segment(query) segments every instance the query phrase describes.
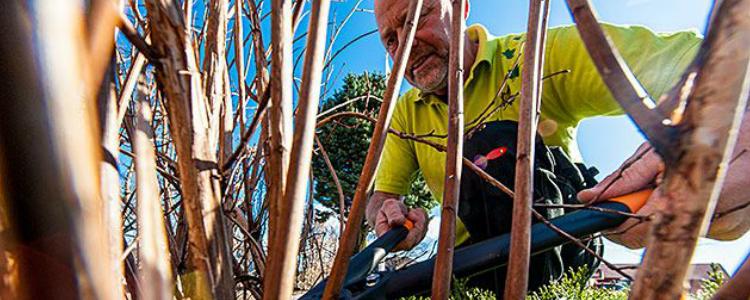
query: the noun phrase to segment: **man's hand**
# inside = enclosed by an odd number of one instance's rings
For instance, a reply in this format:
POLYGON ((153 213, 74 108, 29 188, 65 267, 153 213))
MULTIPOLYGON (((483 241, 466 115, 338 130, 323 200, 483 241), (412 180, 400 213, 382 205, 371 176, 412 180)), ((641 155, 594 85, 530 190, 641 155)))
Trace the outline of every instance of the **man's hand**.
MULTIPOLYGON (((707 235, 709 238, 721 240, 733 240, 741 237, 750 230, 750 197, 746 196, 750 184, 750 175, 747 171, 750 167, 750 118, 747 112, 740 126, 738 139, 732 154, 729 166, 707 235)), ((634 155, 630 158, 617 170, 591 189, 581 191, 577 197, 582 201, 588 203, 609 199, 659 185, 665 168, 664 163, 647 142, 639 147, 634 155)), ((610 240, 630 248, 638 248, 645 247, 650 223, 634 219, 630 219, 607 235, 610 240)), ((656 212, 667 209, 666 198, 660 196, 662 192, 661 187, 657 187, 646 203, 637 213, 641 215, 649 216, 656 212)))
MULTIPOLYGON (((639 191, 648 188, 652 188, 660 183, 664 168, 664 164, 660 157, 648 143, 644 143, 636 150, 635 154, 625 161, 618 169, 592 188, 579 192, 578 199, 585 203, 591 203, 609 199, 639 191)), ((645 247, 650 223, 640 220, 631 218, 607 235, 608 239, 632 249, 645 247)), ((637 213, 640 215, 649 216, 664 207, 662 197, 658 197, 661 191, 658 187, 645 204, 637 213)))
POLYGON ((367 210, 367 219, 369 224, 375 229, 377 236, 381 236, 392 228, 398 226, 404 225, 407 219, 413 222, 414 226, 409 232, 406 238, 393 249, 397 251, 410 249, 417 245, 424 237, 426 233, 428 220, 426 211, 422 208, 408 209, 401 200, 401 196, 380 192, 375 192, 368 203, 367 210))

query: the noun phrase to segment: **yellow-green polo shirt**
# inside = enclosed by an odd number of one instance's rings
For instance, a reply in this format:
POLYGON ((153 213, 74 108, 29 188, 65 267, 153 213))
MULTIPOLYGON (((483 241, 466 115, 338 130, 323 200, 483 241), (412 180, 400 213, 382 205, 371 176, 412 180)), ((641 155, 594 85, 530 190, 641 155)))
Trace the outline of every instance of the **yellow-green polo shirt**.
MULTIPOLYGON (((623 112, 602 81, 585 48, 574 25, 549 29, 543 72, 549 74, 570 69, 570 73, 554 76, 544 81, 541 108, 541 117, 538 131, 547 145, 560 146, 575 160, 580 161, 581 157, 576 142, 576 127, 582 119, 593 116, 618 115, 623 112)), ((702 40, 695 32, 681 32, 670 34, 656 34, 646 28, 638 26, 618 26, 603 24, 603 28, 640 81, 652 97, 657 98, 674 85, 697 51, 702 40)), ((478 42, 477 56, 464 86, 464 118, 466 130, 474 126, 479 115, 490 106, 495 107, 520 91, 521 79, 523 34, 509 35, 497 38, 489 35, 482 25, 473 25, 466 30, 471 41, 478 42), (495 97, 506 74, 510 74, 507 86, 499 97, 495 97), (512 68, 518 59, 520 68, 512 68)), ((375 182, 375 191, 406 195, 409 190, 411 176, 420 168, 432 195, 442 202, 446 155, 424 144, 388 135, 375 182)), ((391 127, 397 131, 419 135, 431 134, 441 136, 447 133, 447 105, 433 95, 425 94, 414 88, 401 96, 396 105, 391 127)), ((504 109, 500 109, 485 121, 506 120, 518 120, 518 99, 504 109)), ((468 239, 468 233, 459 220, 456 236, 459 244, 468 239)), ((431 140, 445 145, 445 139, 437 137, 431 140)))

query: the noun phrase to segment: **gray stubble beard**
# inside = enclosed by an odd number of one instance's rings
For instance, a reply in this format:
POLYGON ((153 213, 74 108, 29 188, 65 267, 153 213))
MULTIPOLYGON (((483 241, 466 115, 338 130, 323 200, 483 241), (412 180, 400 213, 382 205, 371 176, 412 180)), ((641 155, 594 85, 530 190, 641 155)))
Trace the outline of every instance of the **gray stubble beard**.
POLYGON ((448 71, 446 68, 445 72, 442 72, 442 77, 437 85, 437 86, 431 88, 418 85, 414 82, 410 82, 410 83, 424 93, 433 93, 447 88, 447 83, 448 71))

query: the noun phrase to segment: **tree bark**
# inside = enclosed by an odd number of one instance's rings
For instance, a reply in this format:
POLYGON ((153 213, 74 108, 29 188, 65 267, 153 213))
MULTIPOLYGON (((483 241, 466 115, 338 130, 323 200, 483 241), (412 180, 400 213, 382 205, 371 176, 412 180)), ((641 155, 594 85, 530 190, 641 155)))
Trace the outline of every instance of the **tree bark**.
POLYGON ((274 299, 280 296, 284 297, 283 292, 292 289, 293 283, 284 282, 285 286, 275 280, 282 279, 282 256, 277 252, 282 251, 280 243, 284 237, 277 233, 283 214, 282 210, 291 150, 293 73, 292 38, 292 21, 291 0, 273 0, 271 13, 272 47, 271 105, 269 107, 269 116, 267 124, 270 143, 268 154, 268 172, 267 179, 269 208, 269 256, 268 267, 264 276, 264 299, 274 299))
POLYGON ((451 40, 449 58, 448 83, 448 121, 447 144, 444 186, 439 237, 435 267, 433 272, 432 299, 447 300, 450 296, 455 238, 455 231, 461 180, 464 136, 463 95, 464 71, 464 43, 465 27, 464 12, 466 0, 452 0, 451 40))
POLYGON ((117 290, 112 293, 124 296, 124 289, 121 283, 124 273, 121 257, 123 249, 123 224, 121 214, 120 179, 117 167, 120 142, 119 137, 120 124, 117 120, 117 99, 114 80, 115 68, 115 62, 113 58, 99 90, 98 102, 99 122, 102 129, 101 134, 101 141, 104 159, 100 163, 101 185, 100 191, 104 202, 104 212, 106 227, 108 232, 109 258, 113 263, 112 275, 115 279, 117 290))
MULTIPOLYGON (((186 272, 182 277, 186 296, 197 299, 206 299, 216 297, 222 293, 212 289, 219 286, 216 280, 226 274, 214 274, 212 260, 209 250, 209 238, 203 216, 205 203, 218 203, 217 197, 213 190, 212 170, 216 169, 215 153, 209 149, 208 138, 208 116, 191 38, 187 33, 182 13, 175 0, 149 0, 145 2, 152 31, 153 46, 162 59, 156 71, 157 82, 165 95, 170 127, 178 158, 183 207, 188 227, 188 242, 186 272)), ((224 227, 213 225, 213 229, 224 227)), ((217 241, 213 235, 212 243, 217 241)))
POLYGON ((270 272, 264 280, 275 285, 271 290, 268 285, 263 295, 276 297, 276 299, 291 299, 294 285, 304 208, 311 164, 313 139, 315 132, 315 124, 318 108, 325 41, 330 0, 313 0, 312 5, 301 87, 297 114, 295 120, 296 125, 293 140, 290 165, 294 170, 287 175, 285 192, 278 208, 277 224, 285 224, 275 229, 273 240, 276 242, 270 252, 269 270, 278 270, 278 272, 270 272), (277 291, 273 295, 270 291, 277 291))
POLYGON ((512 217, 510 255, 505 284, 504 299, 525 299, 527 291, 530 254, 530 242, 531 214, 534 192, 534 166, 536 130, 538 119, 538 110, 541 104, 542 82, 546 31, 549 12, 549 0, 538 1, 532 0, 529 4, 529 14, 523 62, 521 96, 519 111, 519 124, 514 185, 515 189, 512 217))
POLYGON ((135 152, 136 190, 138 202, 137 215, 140 245, 139 250, 140 277, 142 282, 141 295, 143 299, 165 300, 172 299, 172 277, 169 253, 162 207, 156 173, 156 158, 153 143, 153 132, 151 126, 153 113, 148 98, 149 91, 142 80, 139 84, 138 100, 136 104, 135 131, 131 141, 135 152))
POLYGON ((210 185, 205 193, 212 193, 213 197, 203 198, 203 211, 207 237, 209 244, 209 251, 213 273, 216 277, 215 296, 219 299, 234 299, 234 286, 231 249, 232 240, 228 235, 227 223, 223 214, 224 210, 221 204, 222 190, 219 180, 218 159, 215 150, 220 149, 220 154, 224 158, 225 152, 221 150, 231 149, 231 137, 227 147, 225 130, 229 131, 231 136, 232 124, 231 118, 232 114, 231 95, 226 91, 227 67, 225 46, 226 42, 227 22, 229 5, 227 0, 213 0, 208 3, 207 31, 204 64, 204 81, 206 94, 205 103, 208 112, 208 145, 204 151, 212 164, 216 164, 216 168, 209 170, 210 185), (228 127, 222 115, 230 117, 228 127))
POLYGON ((681 134, 669 156, 664 157, 666 167, 665 178, 658 191, 657 197, 664 197, 664 207, 656 212, 651 228, 647 250, 631 293, 631 299, 679 299, 683 292, 683 283, 689 270, 690 261, 699 236, 705 234, 708 221, 713 213, 737 137, 737 130, 747 102, 749 85, 748 66, 750 59, 750 0, 724 0, 716 8, 717 12, 703 45, 709 49, 704 64, 696 77, 694 89, 688 98, 686 110, 681 123, 675 125, 681 134))

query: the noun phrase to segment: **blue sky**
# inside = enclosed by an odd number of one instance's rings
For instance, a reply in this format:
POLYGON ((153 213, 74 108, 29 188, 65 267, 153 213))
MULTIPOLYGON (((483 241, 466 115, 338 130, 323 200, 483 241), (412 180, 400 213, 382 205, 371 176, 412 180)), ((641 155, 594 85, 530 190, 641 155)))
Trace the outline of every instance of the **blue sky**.
MULTIPOLYGON (((618 24, 636 24, 645 25, 658 32, 666 32, 680 30, 693 30, 704 32, 711 1, 705 0, 625 0, 619 1, 593 0, 593 4, 599 14, 600 20, 618 24)), ((597 166, 605 175, 611 172, 643 142, 643 138, 635 129, 629 119, 622 117, 610 117, 608 118, 596 118, 584 121, 579 128, 578 137, 580 147, 586 163, 597 166)), ((488 0, 471 1, 471 11, 468 24, 480 23, 487 27, 492 34, 497 36, 525 31, 528 1, 488 0)), ((383 48, 375 34, 363 39, 343 52, 336 60, 334 73, 362 72, 366 70, 383 72, 385 67, 385 56, 383 48)), ((693 262, 720 262, 730 273, 734 271, 750 249, 750 235, 746 235, 742 239, 731 242, 722 242, 701 240, 693 262)), ((358 35, 375 29, 374 16, 366 10, 372 10, 373 0, 364 0, 359 7, 365 10, 354 14, 334 45, 334 50, 358 35)), ((615 263, 637 263, 641 260, 642 251, 632 251, 608 242, 604 256, 615 263)), ((550 26, 571 24, 572 21, 563 0, 552 1, 551 7, 550 26)), ((337 1, 332 4, 331 17, 340 23, 357 1, 353 0, 337 1)), ((439 219, 434 218, 429 236, 436 237, 439 219)))

